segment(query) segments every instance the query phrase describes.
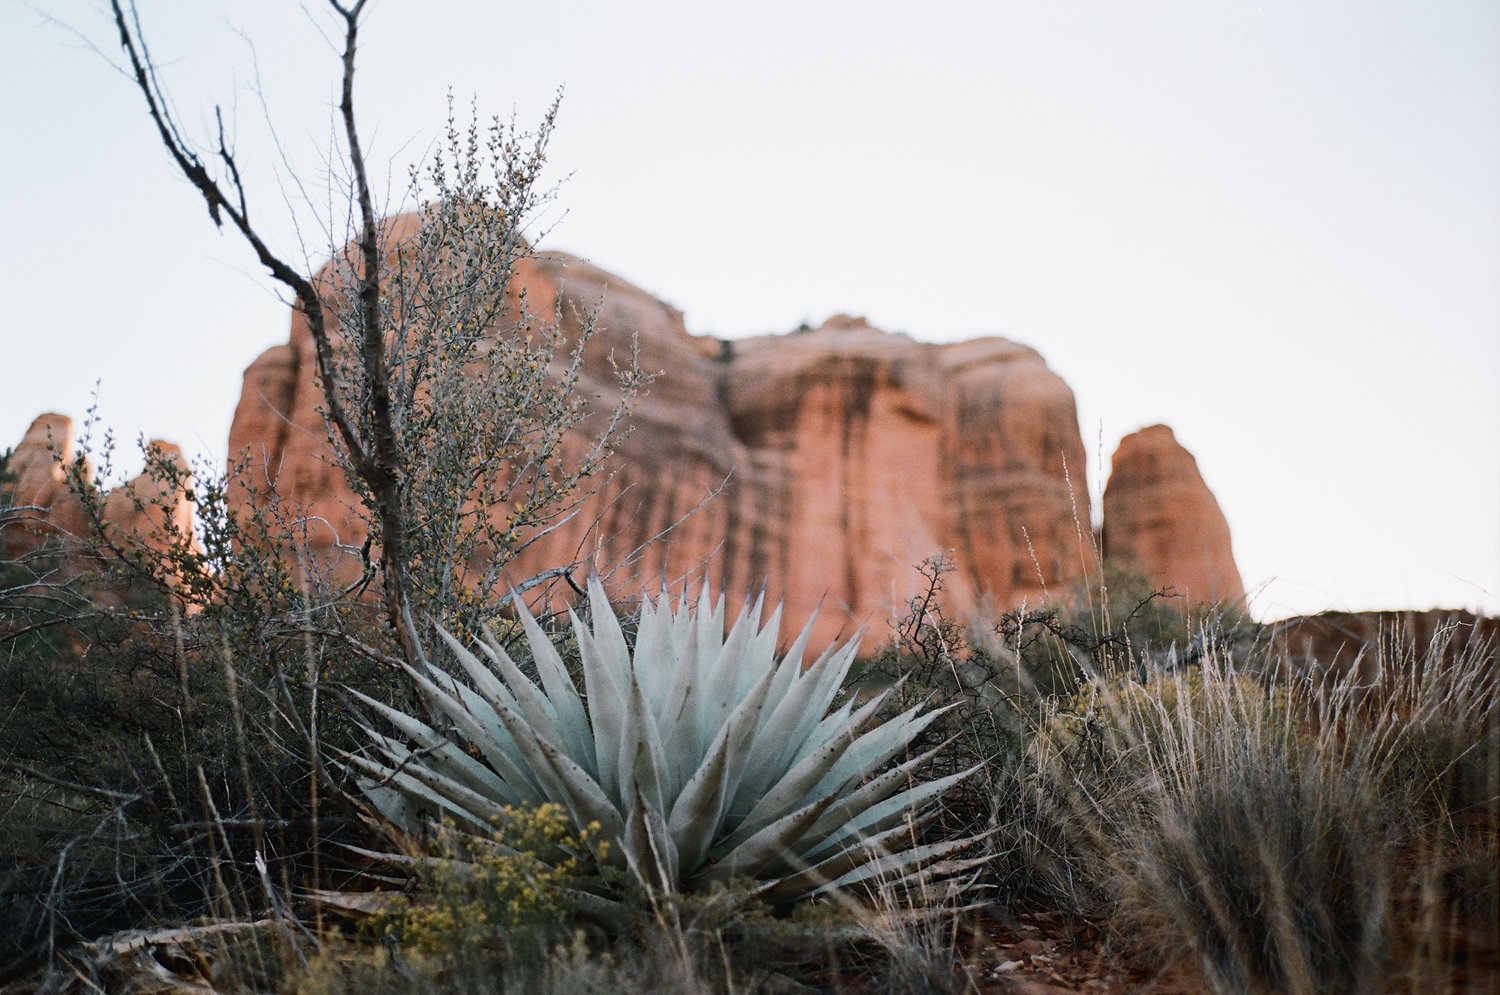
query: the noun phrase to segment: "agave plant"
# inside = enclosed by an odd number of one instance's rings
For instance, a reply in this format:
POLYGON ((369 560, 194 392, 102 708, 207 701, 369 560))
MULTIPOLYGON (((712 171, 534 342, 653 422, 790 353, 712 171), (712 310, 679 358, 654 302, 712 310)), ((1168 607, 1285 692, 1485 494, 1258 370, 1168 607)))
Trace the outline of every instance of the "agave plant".
POLYGON ((469 682, 455 679, 433 666, 408 668, 435 716, 452 725, 445 731, 356 692, 359 699, 403 735, 395 738, 365 726, 372 749, 350 759, 372 804, 396 824, 416 829, 424 812, 470 832, 488 832, 502 807, 559 803, 578 827, 598 827, 585 836, 597 864, 622 867, 647 887, 688 892, 740 877, 761 881, 760 894, 773 904, 865 881, 895 882, 942 862, 972 840, 916 846, 912 830, 942 793, 974 770, 926 782, 917 779, 936 749, 895 764, 894 759, 939 713, 918 706, 880 723, 872 722, 886 695, 863 701, 851 695, 834 707, 857 650, 857 639, 830 647, 803 667, 811 622, 782 656, 776 654, 780 608, 761 626, 761 602, 744 607, 725 635, 724 603, 702 592, 695 611, 685 598, 676 608, 665 594, 640 609, 633 650, 596 577, 590 581, 591 626, 569 613, 581 660, 582 694, 550 640, 523 605, 518 608, 540 685, 528 678, 488 630, 480 658, 443 632, 469 682))

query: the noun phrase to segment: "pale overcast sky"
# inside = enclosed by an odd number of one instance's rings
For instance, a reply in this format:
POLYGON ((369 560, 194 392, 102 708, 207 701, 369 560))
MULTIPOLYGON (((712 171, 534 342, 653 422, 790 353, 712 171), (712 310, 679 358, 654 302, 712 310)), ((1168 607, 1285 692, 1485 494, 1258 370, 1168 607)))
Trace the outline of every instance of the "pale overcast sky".
MULTIPOLYGON (((1264 619, 1324 609, 1451 606, 1500 611, 1500 5, 1491 0, 903 2, 482 2, 375 0, 363 31, 357 98, 373 159, 388 166, 392 196, 441 131, 446 89, 492 113, 535 121, 558 86, 567 87, 551 160, 563 186, 547 247, 578 253, 682 308, 691 331, 728 337, 792 329, 842 310, 930 342, 996 332, 1036 347, 1076 391, 1094 491, 1120 436, 1155 421, 1169 423, 1194 454, 1227 515, 1254 609, 1264 619)), ((104 422, 127 440, 144 432, 221 461, 244 366, 287 335, 287 311, 240 241, 218 231, 159 146, 133 87, 43 10, 116 55, 110 24, 95 0, 0 0, 0 204, 8 231, 0 247, 0 447, 14 445, 36 413, 57 409, 81 419, 97 379, 104 422)), ((184 122, 204 125, 222 103, 252 174, 253 212, 288 254, 305 233, 309 268, 327 248, 314 211, 332 131, 338 65, 325 6, 316 0, 141 0, 141 18, 184 122), (269 144, 256 73, 288 165, 269 144)))

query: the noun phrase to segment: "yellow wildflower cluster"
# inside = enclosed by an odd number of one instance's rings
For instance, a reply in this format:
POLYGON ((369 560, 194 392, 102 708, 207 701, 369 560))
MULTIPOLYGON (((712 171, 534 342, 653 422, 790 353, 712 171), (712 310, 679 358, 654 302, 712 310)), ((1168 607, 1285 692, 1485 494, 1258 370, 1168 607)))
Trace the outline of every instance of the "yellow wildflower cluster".
POLYGON ((575 834, 563 807, 550 803, 534 808, 507 807, 494 819, 495 829, 489 838, 462 833, 448 825, 438 839, 423 882, 429 894, 419 901, 390 910, 379 922, 384 932, 398 940, 407 952, 428 957, 444 957, 503 946, 540 948, 562 938, 575 910, 567 885, 582 872, 578 855, 587 853, 587 842, 600 831, 596 823, 575 834))

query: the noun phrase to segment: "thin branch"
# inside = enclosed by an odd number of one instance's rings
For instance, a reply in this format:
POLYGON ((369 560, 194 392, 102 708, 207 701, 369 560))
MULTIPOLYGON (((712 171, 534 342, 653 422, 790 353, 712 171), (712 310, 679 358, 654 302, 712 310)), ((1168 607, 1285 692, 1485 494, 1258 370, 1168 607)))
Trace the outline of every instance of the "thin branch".
POLYGON ((132 802, 140 799, 142 795, 117 792, 100 787, 81 784, 53 776, 19 761, 6 759, 0 761, 0 768, 13 770, 35 779, 69 791, 97 796, 120 802, 132 802))
POLYGON ((415 662, 424 658, 408 605, 405 548, 405 525, 401 502, 400 451, 393 423, 384 331, 380 316, 382 270, 378 222, 372 201, 365 159, 356 124, 353 94, 359 18, 367 0, 345 6, 334 0, 329 5, 345 19, 345 41, 340 109, 357 193, 361 226, 357 242, 363 266, 357 285, 357 315, 364 378, 368 389, 372 452, 366 455, 367 471, 361 473, 374 499, 380 527, 382 575, 390 620, 408 660, 415 662))
POLYGON ((221 125, 219 156, 229 170, 235 196, 226 193, 182 136, 168 107, 141 29, 137 10, 131 0, 110 0, 123 49, 165 149, 204 200, 216 225, 223 227, 226 218, 251 247, 273 278, 293 291, 297 310, 304 315, 313 341, 325 411, 345 445, 355 470, 374 496, 382 537, 382 573, 391 621, 408 659, 423 658, 406 606, 406 587, 397 452, 391 421, 387 371, 379 313, 381 291, 377 224, 354 118, 353 87, 358 25, 366 0, 347 6, 330 0, 331 7, 345 20, 341 109, 359 198, 361 233, 358 241, 364 265, 358 292, 362 338, 363 375, 368 379, 373 427, 369 449, 358 434, 338 389, 337 364, 325 320, 323 301, 314 284, 274 253, 249 221, 247 203, 233 155, 225 146, 221 125))

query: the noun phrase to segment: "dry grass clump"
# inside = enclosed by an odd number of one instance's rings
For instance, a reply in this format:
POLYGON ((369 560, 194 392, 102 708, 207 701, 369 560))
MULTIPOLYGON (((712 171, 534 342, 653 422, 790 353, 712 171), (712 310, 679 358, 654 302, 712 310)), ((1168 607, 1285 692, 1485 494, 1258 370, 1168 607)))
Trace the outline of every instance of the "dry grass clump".
POLYGON ((1208 651, 1194 668, 1097 680, 1074 698, 1048 709, 1033 745, 1035 821, 1053 845, 1052 872, 1081 910, 1112 922, 1117 937, 1144 944, 1163 962, 1190 955, 1217 992, 1349 992, 1447 989, 1466 980, 1459 965, 1499 927, 1494 867, 1500 778, 1493 648, 1476 646, 1456 656, 1436 646, 1380 656, 1373 680, 1310 674, 1261 678, 1208 651))

